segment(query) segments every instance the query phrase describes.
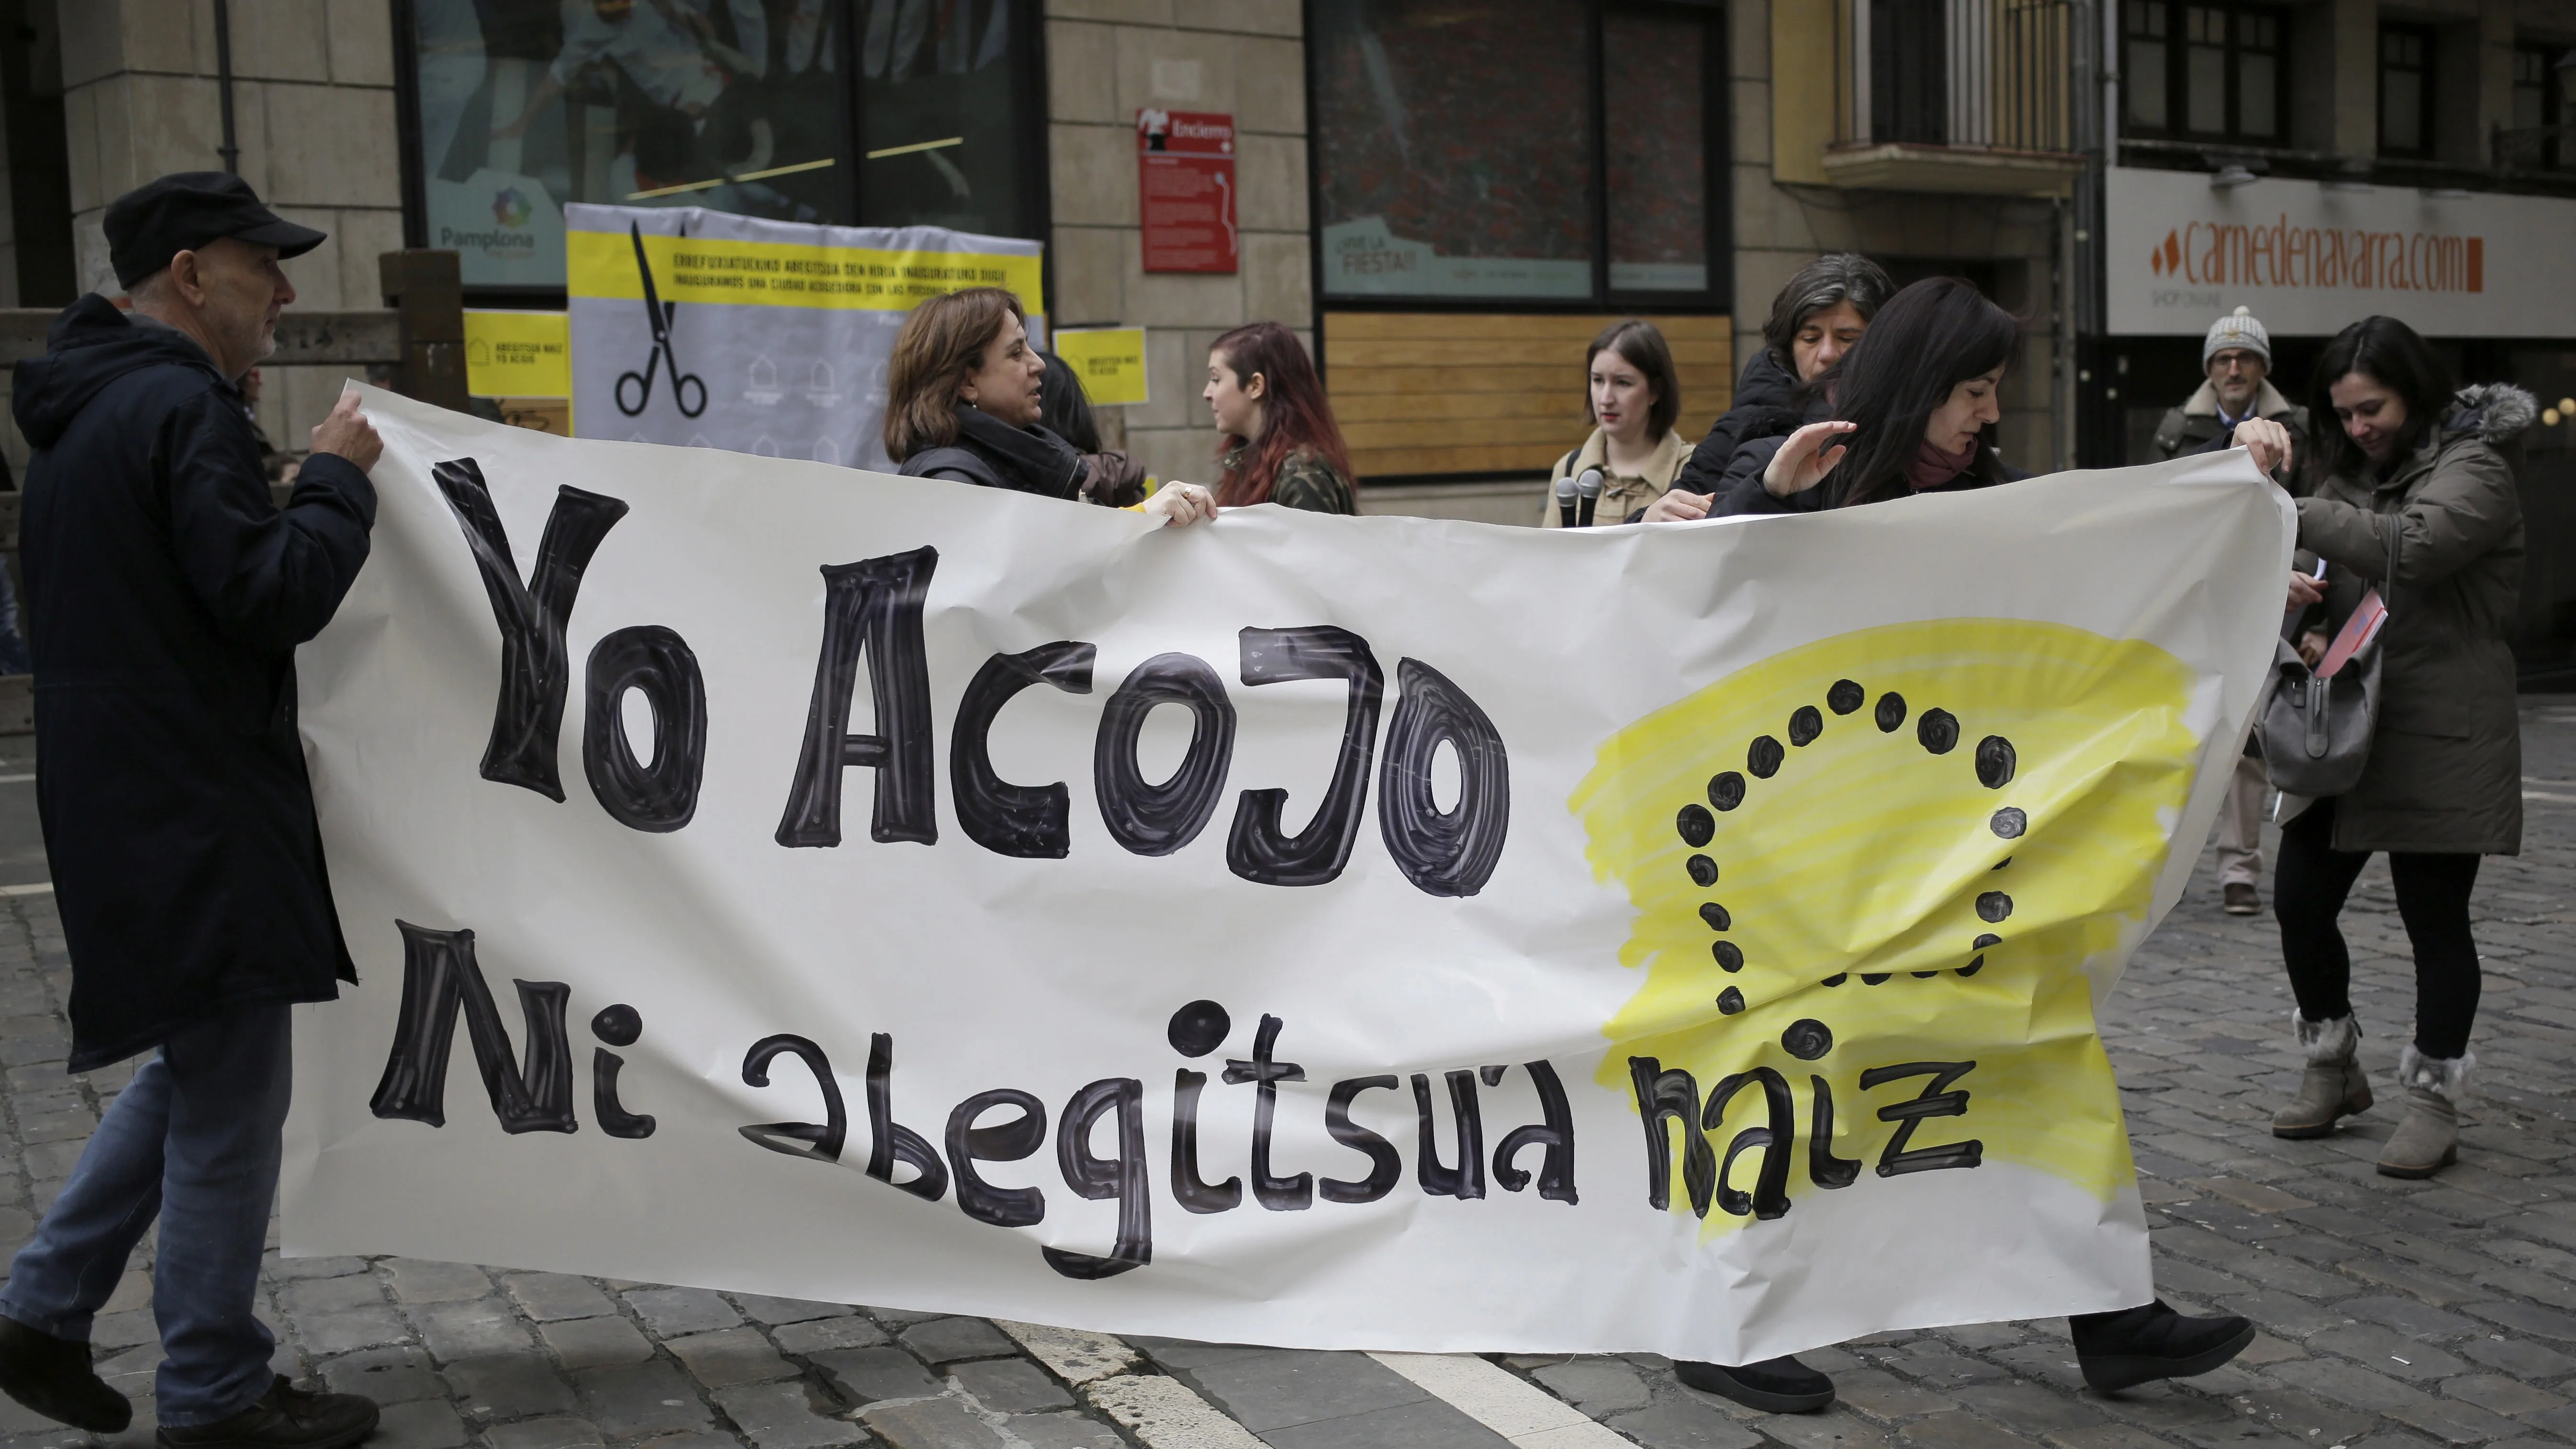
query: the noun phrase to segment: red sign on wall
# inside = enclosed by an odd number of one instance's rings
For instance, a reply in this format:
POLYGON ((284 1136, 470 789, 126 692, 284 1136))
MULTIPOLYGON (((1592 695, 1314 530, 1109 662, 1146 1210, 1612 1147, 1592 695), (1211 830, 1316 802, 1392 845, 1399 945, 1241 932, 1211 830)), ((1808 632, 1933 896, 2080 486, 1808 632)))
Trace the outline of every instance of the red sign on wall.
POLYGON ((1137 112, 1143 271, 1152 272, 1235 273, 1238 269, 1234 122, 1231 114, 1170 111, 1148 108, 1137 112))

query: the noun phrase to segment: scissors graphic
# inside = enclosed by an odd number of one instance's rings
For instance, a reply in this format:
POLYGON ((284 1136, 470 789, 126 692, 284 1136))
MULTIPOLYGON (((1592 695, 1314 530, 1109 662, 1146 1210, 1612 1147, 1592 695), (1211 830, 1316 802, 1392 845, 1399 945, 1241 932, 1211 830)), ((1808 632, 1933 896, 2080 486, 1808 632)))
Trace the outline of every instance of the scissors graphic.
POLYGON ((649 403, 656 369, 666 366, 673 380, 674 400, 683 416, 695 419, 707 409, 707 390, 702 378, 694 374, 681 375, 671 344, 670 331, 677 304, 660 301, 637 222, 629 225, 654 344, 643 372, 627 371, 620 374, 614 388, 614 399, 622 415, 639 416, 649 403), (634 388, 634 401, 629 402, 629 384, 634 388), (694 405, 690 402, 692 388, 695 395, 694 405))

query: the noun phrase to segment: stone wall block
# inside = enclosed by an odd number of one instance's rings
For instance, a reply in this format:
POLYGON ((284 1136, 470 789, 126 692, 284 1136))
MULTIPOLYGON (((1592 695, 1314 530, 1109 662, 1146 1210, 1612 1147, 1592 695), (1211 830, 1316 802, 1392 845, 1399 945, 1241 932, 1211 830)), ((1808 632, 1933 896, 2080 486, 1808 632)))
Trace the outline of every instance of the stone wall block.
POLYGON ((1770 4, 1758 3, 1738 3, 1727 6, 1727 57, 1730 77, 1736 81, 1767 80, 1770 74, 1770 4))
POLYGON ((1220 474, 1215 459, 1216 436, 1212 429, 1142 429, 1131 427, 1128 434, 1129 454, 1144 465, 1150 476, 1167 483, 1178 479, 1214 488, 1220 474))
POLYGON ((373 205, 399 207, 401 203, 399 162, 393 92, 385 90, 282 84, 268 88, 266 114, 271 156, 271 201, 318 205, 373 205))
MULTIPOLYGON (((232 0, 230 6, 232 67, 236 77, 325 83, 331 79, 328 0, 232 0)), ((391 8, 379 5, 380 13, 391 8)))
POLYGON ((91 2, 58 6, 61 60, 66 88, 77 88, 123 69, 125 51, 121 6, 91 2))
POLYGON ((76 213, 100 209, 108 199, 99 185, 99 159, 103 152, 103 139, 99 133, 99 101, 104 85, 83 85, 68 90, 64 98, 66 145, 72 205, 76 213))
POLYGON ((130 73, 95 86, 99 142, 96 179, 99 206, 147 181, 169 172, 218 169, 221 128, 217 86, 211 81, 175 76, 130 73))
POLYGON ((1118 114, 1129 119, 1138 108, 1154 106, 1170 109, 1232 113, 1237 110, 1237 38, 1208 32, 1122 27, 1116 31, 1118 114))
POLYGON ((1304 43, 1300 40, 1245 37, 1237 42, 1238 92, 1238 127, 1245 130, 1302 136, 1307 132, 1304 43))
POLYGON ((1771 85, 1766 81, 1737 81, 1730 88, 1733 103, 1730 130, 1734 160, 1768 166, 1775 164, 1774 110, 1771 85))
POLYGON ((1245 231, 1287 231, 1303 235, 1307 231, 1308 205, 1307 148, 1304 138, 1266 135, 1239 135, 1237 144, 1238 222, 1245 231))
MULTIPOLYGON (((288 220, 329 233, 331 238, 302 256, 279 263, 298 295, 294 306, 303 310, 328 310, 344 306, 345 279, 350 276, 339 237, 339 215, 329 209, 273 204, 273 209, 288 220)), ((362 275, 371 279, 375 273, 371 260, 362 275)))
POLYGON ((1177 0, 1046 0, 1044 11, 1047 19, 1086 19, 1139 25, 1166 26, 1175 23, 1177 0))
POLYGON ((1116 75, 1117 54, 1115 32, 1106 25, 1050 19, 1046 28, 1050 119, 1103 124, 1128 124, 1133 119, 1118 109, 1116 75))
POLYGON ((294 366, 263 368, 263 396, 273 389, 283 402, 281 430, 271 434, 273 444, 290 451, 300 452, 309 446, 310 429, 321 423, 338 401, 351 368, 336 366, 294 366))
POLYGON ((1246 320, 1273 319, 1303 331, 1314 314, 1310 242, 1303 232, 1289 233, 1254 233, 1243 236, 1241 260, 1246 320))
POLYGON ((1149 385, 1149 403, 1124 408, 1132 438, 1139 430, 1184 428, 1191 423, 1191 406, 1204 383, 1205 349, 1191 350, 1187 334, 1181 329, 1149 329, 1146 336, 1146 357, 1149 385))
POLYGON ((1733 169, 1735 231, 1738 248, 1774 248, 1814 251, 1820 248, 1806 209, 1771 185, 1768 168, 1740 164, 1733 169))
POLYGON ((1130 325, 1228 328, 1244 320, 1244 290, 1240 274, 1143 273, 1141 231, 1122 232, 1124 287, 1130 325))
POLYGON ((1302 7, 1299 0, 1190 0, 1186 17, 1190 24, 1216 30, 1287 37, 1302 36, 1302 7))
POLYGON ((336 247, 340 253, 341 282, 337 301, 327 305, 343 308, 369 308, 382 306, 378 260, 382 253, 402 248, 402 213, 397 209, 348 209, 338 211, 331 226, 332 240, 322 250, 336 247))
POLYGON ((373 0, 328 0, 328 47, 330 79, 339 84, 392 86, 396 83, 391 7, 373 0))
POLYGON ((1136 152, 1133 131, 1123 126, 1057 124, 1049 128, 1051 184, 1055 224, 1136 227, 1139 223, 1136 152))
POLYGON ((1096 322, 1124 322, 1123 251, 1120 231, 1111 228, 1059 226, 1054 231, 1053 252, 1056 314, 1069 325, 1096 322))

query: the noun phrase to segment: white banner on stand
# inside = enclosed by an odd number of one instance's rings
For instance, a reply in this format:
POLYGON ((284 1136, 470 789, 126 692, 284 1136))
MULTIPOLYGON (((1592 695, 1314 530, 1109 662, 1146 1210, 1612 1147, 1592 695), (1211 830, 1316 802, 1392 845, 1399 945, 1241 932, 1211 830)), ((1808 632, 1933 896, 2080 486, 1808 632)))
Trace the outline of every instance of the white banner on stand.
POLYGON ((629 208, 576 203, 566 208, 574 430, 581 437, 698 446, 892 471, 881 438, 888 361, 903 320, 919 301, 972 286, 1001 286, 1020 295, 1035 341, 1045 337, 1039 242, 959 233, 936 227, 853 228, 774 221, 696 208, 629 208))
POLYGON ((2094 1006, 2187 879, 2271 660, 2291 515, 2238 453, 1802 517, 1563 531, 1252 508, 1173 530, 1128 512, 744 455, 549 438, 366 392, 386 442, 373 556, 332 626, 299 656, 302 719, 340 913, 363 983, 301 1014, 284 1209, 289 1253, 388 1253, 1213 1340, 1400 1350, 1641 1351, 1740 1363, 1878 1330, 2122 1308, 2151 1294, 2143 1216, 2094 1006))

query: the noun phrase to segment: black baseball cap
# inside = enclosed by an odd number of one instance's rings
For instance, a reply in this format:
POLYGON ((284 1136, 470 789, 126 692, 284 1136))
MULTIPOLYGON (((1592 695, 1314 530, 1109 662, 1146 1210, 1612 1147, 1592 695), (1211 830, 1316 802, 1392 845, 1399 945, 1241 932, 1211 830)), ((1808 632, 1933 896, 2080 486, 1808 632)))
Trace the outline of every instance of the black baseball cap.
POLYGON ((281 259, 308 253, 326 239, 327 233, 284 220, 262 203, 249 184, 236 175, 220 172, 190 172, 166 175, 119 197, 108 206, 103 220, 112 265, 120 285, 129 286, 166 267, 179 251, 197 249, 214 240, 229 237, 253 244, 275 246, 281 259))

